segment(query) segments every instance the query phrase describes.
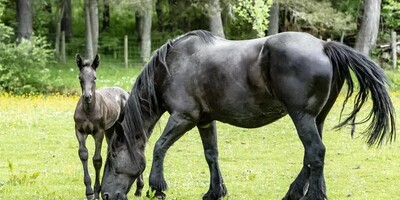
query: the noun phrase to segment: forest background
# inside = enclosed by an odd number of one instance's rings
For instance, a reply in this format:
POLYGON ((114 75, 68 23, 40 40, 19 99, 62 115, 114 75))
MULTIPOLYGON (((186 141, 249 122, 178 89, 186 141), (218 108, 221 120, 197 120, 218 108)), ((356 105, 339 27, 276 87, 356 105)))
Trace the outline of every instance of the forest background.
POLYGON ((56 83, 54 71, 73 69, 75 53, 79 53, 90 59, 97 53, 101 55, 102 60, 106 60, 114 66, 119 66, 125 62, 128 66, 140 68, 150 57, 152 52, 170 39, 191 30, 202 29, 209 30, 217 35, 231 39, 249 39, 286 31, 297 31, 308 32, 319 38, 340 41, 366 54, 370 55, 385 68, 391 66, 388 54, 377 48, 377 44, 387 44, 390 40, 390 33, 400 29, 400 3, 394 0, 275 0, 128 0, 0 0, 0 90, 17 94, 26 93, 45 93, 64 92, 65 87, 58 87, 67 83, 56 83), (124 47, 125 35, 128 41, 127 56, 129 60, 124 61, 124 47))

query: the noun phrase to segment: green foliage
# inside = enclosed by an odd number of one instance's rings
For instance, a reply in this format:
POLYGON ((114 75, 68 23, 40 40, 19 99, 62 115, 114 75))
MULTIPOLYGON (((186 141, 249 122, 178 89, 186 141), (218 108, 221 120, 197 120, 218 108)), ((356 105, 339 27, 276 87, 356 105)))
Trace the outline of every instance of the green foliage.
POLYGON ((269 21, 268 19, 269 15, 269 9, 272 4, 272 0, 241 0, 237 2, 238 3, 234 6, 234 10, 237 15, 242 18, 247 22, 251 24, 252 24, 252 28, 257 32, 257 36, 261 37, 265 35, 264 31, 267 29, 269 21))
POLYGON ((8 161, 8 165, 10 173, 11 174, 7 183, 3 183, 6 184, 10 184, 15 186, 20 185, 32 185, 36 180, 39 176, 40 174, 41 173, 37 172, 31 174, 25 173, 17 174, 14 170, 14 164, 9 159, 8 161))
MULTIPOLYGON (((47 92, 46 84, 48 83, 49 75, 47 65, 50 61, 52 57, 52 51, 44 38, 33 36, 30 41, 24 40, 18 45, 15 43, 8 43, 0 40, 0 89, 8 92, 12 92, 17 94, 35 92, 47 92)), ((8 38, 9 35, 5 34, 4 38, 8 38)))
POLYGON ((287 0, 284 6, 291 13, 290 16, 285 16, 290 19, 291 26, 292 24, 291 30, 304 31, 309 32, 315 35, 319 35, 325 37, 339 37, 344 31, 347 34, 354 34, 356 31, 356 24, 353 16, 338 11, 332 8, 331 3, 325 0, 306 0, 302 1, 294 0, 287 0))
MULTIPOLYGON (((48 80, 48 70, 46 67, 50 60, 52 52, 44 38, 33 36, 31 40, 32 41, 24 40, 18 45, 12 41, 12 28, 8 27, 0 20, 0 90, 16 93, 45 92, 46 88, 45 85, 48 80)), ((0 0, 0 19, 3 15, 4 11, 4 2, 0 0)))
POLYGON ((396 28, 400 30, 400 2, 397 0, 383 0, 382 5, 382 9, 381 14, 383 18, 384 24, 385 25, 387 29, 392 30, 396 28))

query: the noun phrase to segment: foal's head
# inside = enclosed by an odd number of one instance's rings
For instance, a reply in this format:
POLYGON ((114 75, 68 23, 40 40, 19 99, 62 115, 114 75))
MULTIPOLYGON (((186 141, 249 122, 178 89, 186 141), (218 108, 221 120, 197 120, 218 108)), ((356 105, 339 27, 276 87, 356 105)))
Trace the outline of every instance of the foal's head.
POLYGON ((76 57, 76 62, 78 67, 80 71, 79 75, 79 79, 82 91, 82 96, 85 102, 87 103, 91 103, 93 95, 95 94, 96 86, 96 81, 95 83, 96 77, 96 70, 99 64, 100 59, 98 55, 97 54, 93 61, 87 60, 83 61, 79 54, 77 54, 76 57))

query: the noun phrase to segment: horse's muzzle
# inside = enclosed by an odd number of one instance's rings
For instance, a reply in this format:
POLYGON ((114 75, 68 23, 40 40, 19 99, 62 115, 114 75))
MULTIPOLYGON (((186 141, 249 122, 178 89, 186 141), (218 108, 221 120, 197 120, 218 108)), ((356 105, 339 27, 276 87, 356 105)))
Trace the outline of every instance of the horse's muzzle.
POLYGON ((92 94, 85 94, 84 93, 83 98, 86 103, 90 103, 92 100, 92 94))
POLYGON ((106 192, 104 194, 103 192, 102 199, 105 200, 127 200, 127 196, 126 195, 119 192, 115 192, 115 194, 113 195, 109 194, 111 193, 106 192))

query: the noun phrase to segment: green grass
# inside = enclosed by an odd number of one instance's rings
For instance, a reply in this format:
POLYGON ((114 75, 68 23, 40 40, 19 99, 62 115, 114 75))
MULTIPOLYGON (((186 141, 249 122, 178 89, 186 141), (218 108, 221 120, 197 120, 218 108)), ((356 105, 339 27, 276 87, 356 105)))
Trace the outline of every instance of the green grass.
MULTIPOLYGON (((78 145, 74 131, 73 112, 78 99, 77 95, 25 96, 10 96, 4 93, 0 98, 0 200, 17 199, 85 199, 85 191, 83 181, 83 171, 78 155, 78 145)), ((220 156, 220 166, 229 194, 226 199, 281 199, 298 173, 302 164, 303 148, 290 119, 286 117, 270 125, 256 129, 237 128, 226 124, 218 123, 218 133, 220 156)), ((324 142, 327 149, 325 172, 328 198, 335 200, 382 200, 398 199, 400 172, 400 145, 398 141, 380 148, 368 148, 359 133, 352 139, 347 128, 337 131, 332 130, 339 120, 339 113, 343 99, 341 95, 326 121, 324 136, 324 142)), ((204 157, 200 138, 197 130, 192 130, 183 137, 168 151, 165 161, 165 176, 170 188, 166 193, 168 199, 199 199, 209 188, 209 171, 204 157)), ((129 89, 132 85, 137 69, 114 68, 101 65, 98 74, 98 85, 117 85, 129 89), (106 76, 110 81, 101 82, 106 76)), ((151 163, 153 147, 167 120, 167 115, 164 115, 156 127, 146 149, 147 163, 144 193, 148 188, 148 175, 151 163)), ((55 73, 65 83, 72 85, 79 90, 75 66, 68 66, 55 73), (68 68, 74 68, 73 72, 68 68)), ((391 96, 397 112, 399 112, 400 92, 391 92, 391 96)), ((88 138, 88 148, 91 156, 94 147, 92 138, 88 138)), ((128 199, 147 199, 144 197, 136 198, 131 191, 128 199)), ((360 126, 356 128, 360 132, 367 126, 360 126)), ((93 178, 94 170, 90 163, 90 171, 93 178)), ((103 150, 103 158, 105 161, 105 144, 103 150)), ((400 125, 400 119, 397 119, 398 128, 400 125)))

